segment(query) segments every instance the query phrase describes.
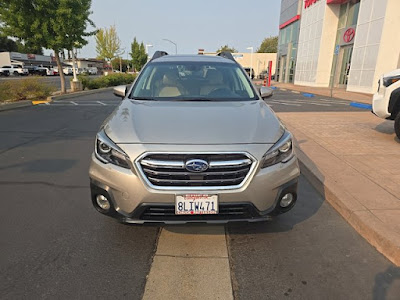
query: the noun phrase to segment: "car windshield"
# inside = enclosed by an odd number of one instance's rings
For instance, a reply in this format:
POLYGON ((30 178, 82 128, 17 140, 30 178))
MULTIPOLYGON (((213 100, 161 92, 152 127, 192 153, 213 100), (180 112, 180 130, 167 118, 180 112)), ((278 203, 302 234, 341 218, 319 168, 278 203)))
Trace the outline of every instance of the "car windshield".
POLYGON ((204 101, 233 101, 254 100, 258 98, 249 81, 248 77, 238 65, 230 63, 192 62, 154 62, 147 65, 140 75, 131 93, 130 98, 144 100, 204 101))

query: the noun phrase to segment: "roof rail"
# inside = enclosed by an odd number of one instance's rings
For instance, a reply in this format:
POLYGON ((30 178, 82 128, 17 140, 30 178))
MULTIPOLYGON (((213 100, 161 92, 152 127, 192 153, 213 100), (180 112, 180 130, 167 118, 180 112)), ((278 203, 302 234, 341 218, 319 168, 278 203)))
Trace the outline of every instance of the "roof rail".
POLYGON ((231 60, 235 62, 236 62, 236 61, 233 56, 231 52, 226 51, 222 51, 224 52, 217 53, 217 56, 223 57, 231 60))
POLYGON ((164 51, 156 51, 153 56, 151 60, 153 60, 159 58, 163 56, 168 55, 168 53, 164 51))

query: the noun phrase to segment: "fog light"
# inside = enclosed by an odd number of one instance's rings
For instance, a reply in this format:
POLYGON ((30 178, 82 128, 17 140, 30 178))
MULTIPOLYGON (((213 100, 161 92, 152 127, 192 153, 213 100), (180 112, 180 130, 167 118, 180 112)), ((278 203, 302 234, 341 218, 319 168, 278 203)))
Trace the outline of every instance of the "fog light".
POLYGON ((294 199, 294 198, 293 194, 289 193, 287 194, 285 194, 282 198, 280 202, 280 206, 283 208, 285 208, 291 205, 294 199))
POLYGON ((103 195, 97 195, 96 198, 97 205, 102 209, 106 211, 110 209, 111 206, 109 200, 103 195))

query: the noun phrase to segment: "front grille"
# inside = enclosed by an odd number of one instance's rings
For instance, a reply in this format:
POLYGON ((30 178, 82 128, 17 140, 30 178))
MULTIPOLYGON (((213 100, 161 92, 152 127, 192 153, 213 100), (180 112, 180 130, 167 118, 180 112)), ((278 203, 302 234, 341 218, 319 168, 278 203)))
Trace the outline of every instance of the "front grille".
POLYGON ((139 165, 144 175, 153 186, 164 187, 235 187, 241 185, 251 169, 253 162, 249 157, 243 154, 149 154, 139 161, 139 165), (209 168, 203 172, 196 173, 188 171, 185 167, 185 163, 193 159, 200 159, 208 162, 209 168))
POLYGON ((175 209, 173 205, 150 205, 142 207, 140 209, 139 219, 149 221, 181 221, 185 220, 196 221, 219 220, 239 220, 256 218, 260 216, 254 207, 250 204, 219 204, 219 213, 212 215, 175 215, 175 209))

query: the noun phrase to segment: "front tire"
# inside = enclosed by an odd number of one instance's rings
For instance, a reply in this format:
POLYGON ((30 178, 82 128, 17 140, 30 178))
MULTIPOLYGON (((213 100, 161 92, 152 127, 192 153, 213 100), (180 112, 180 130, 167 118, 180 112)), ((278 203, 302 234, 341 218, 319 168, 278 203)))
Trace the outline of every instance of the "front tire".
POLYGON ((397 135, 398 139, 400 139, 400 112, 398 112, 396 117, 395 119, 395 123, 394 127, 396 135, 397 135))

